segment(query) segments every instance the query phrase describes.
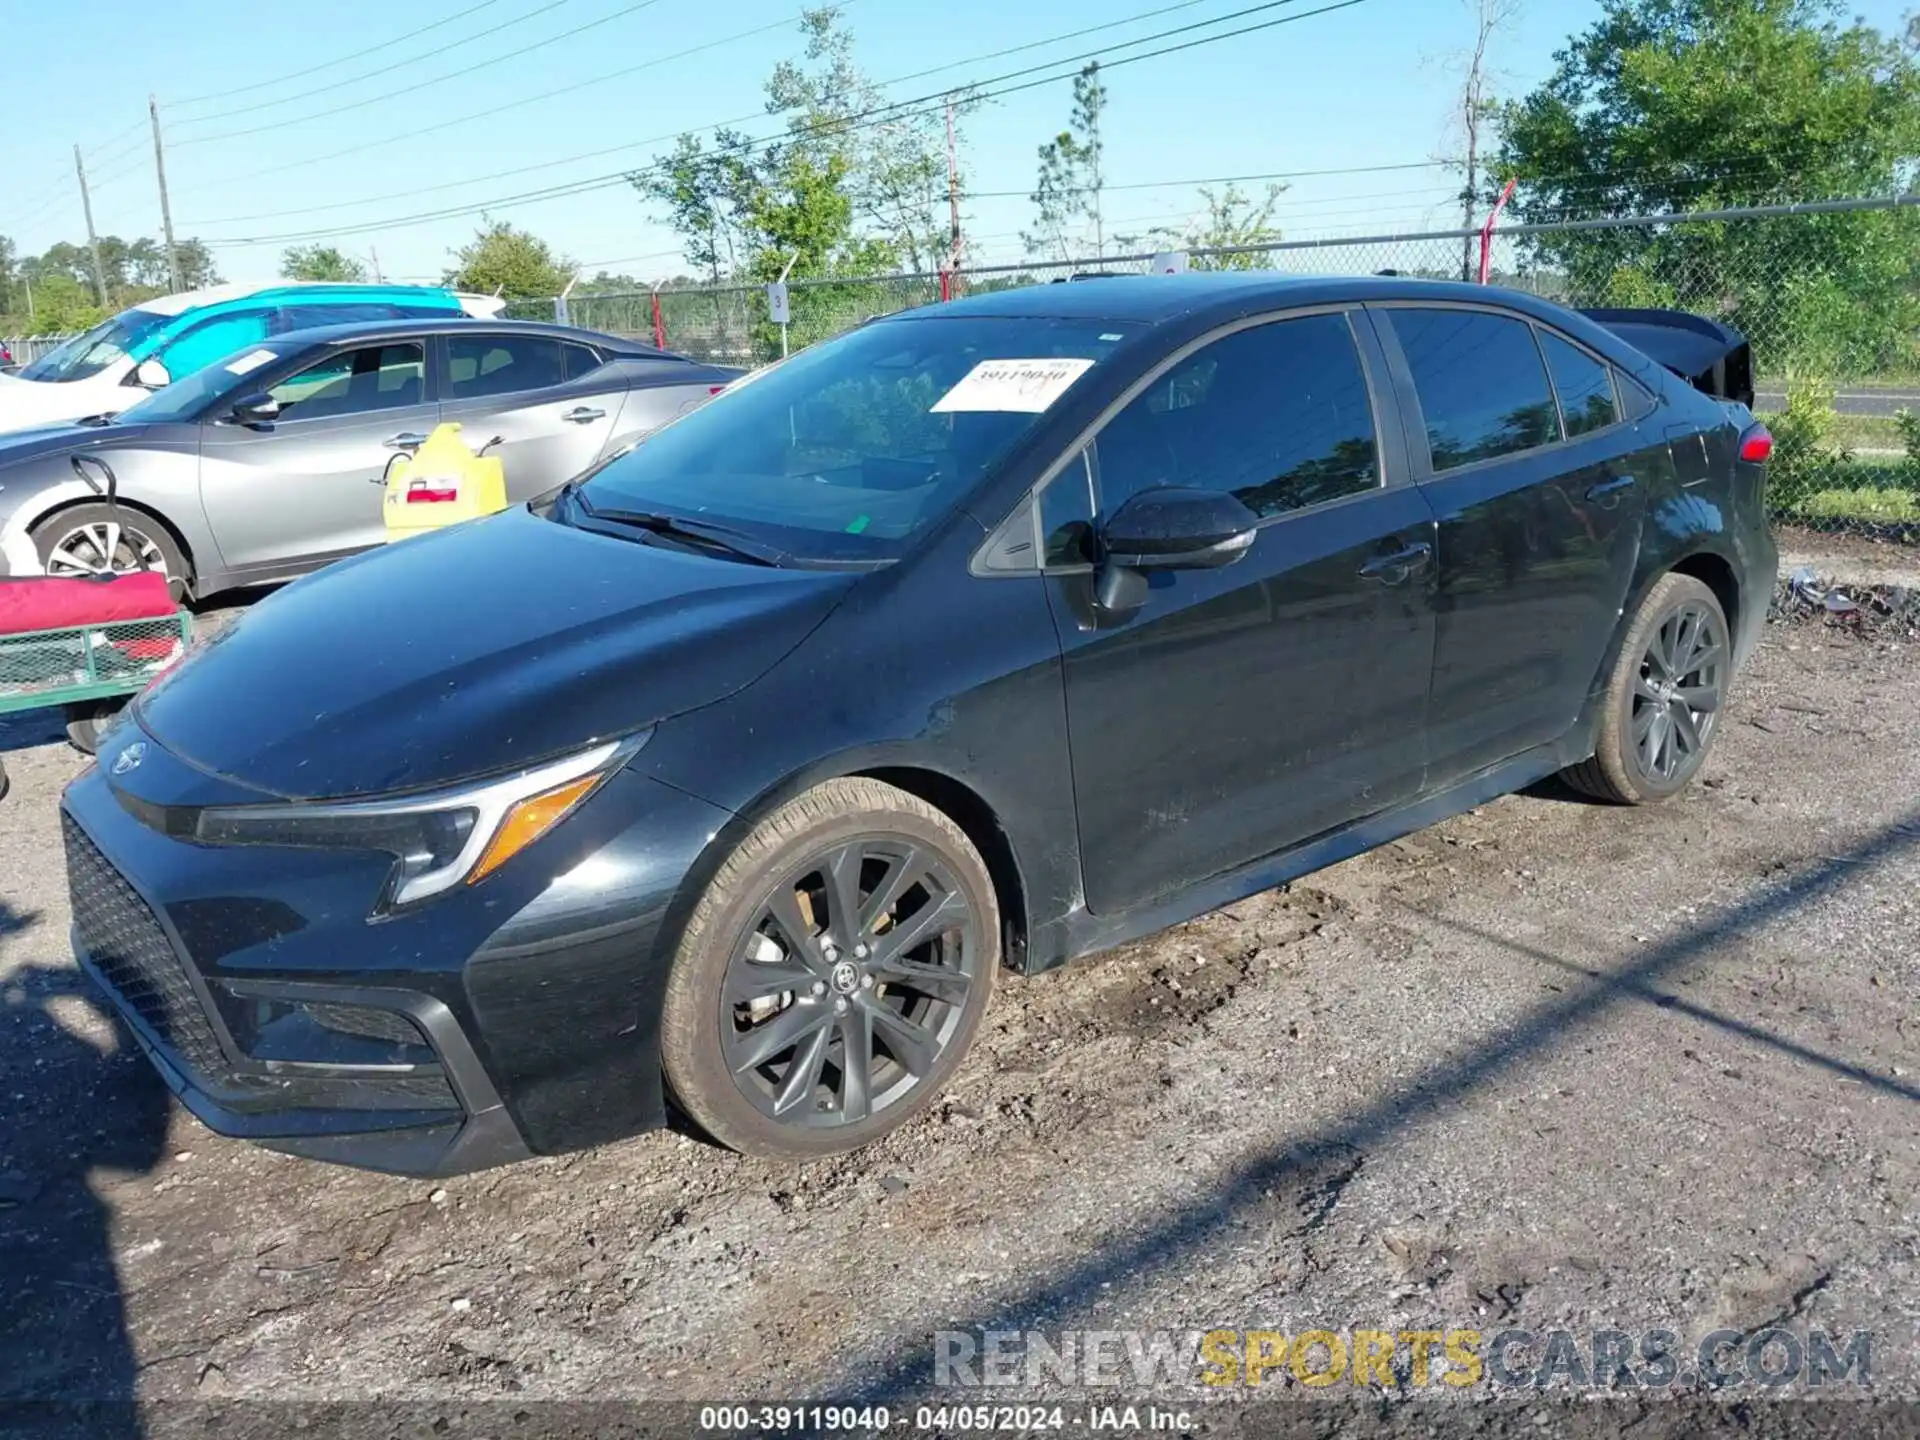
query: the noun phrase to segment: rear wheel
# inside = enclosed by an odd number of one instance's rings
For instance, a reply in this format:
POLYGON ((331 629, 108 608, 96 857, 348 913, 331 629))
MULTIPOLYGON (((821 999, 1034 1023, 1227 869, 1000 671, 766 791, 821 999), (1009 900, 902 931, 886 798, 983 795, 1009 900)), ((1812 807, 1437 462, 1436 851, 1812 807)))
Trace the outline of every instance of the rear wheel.
POLYGON ((58 578, 73 578, 150 570, 167 575, 177 600, 191 582, 191 567, 167 527, 153 517, 134 509, 90 503, 57 512, 41 521, 30 532, 47 575, 58 578))
POLYGON ((1693 577, 1669 573, 1653 585, 1629 627, 1606 692, 1593 757, 1562 772, 1566 781, 1587 794, 1619 803, 1646 804, 1669 798, 1698 773, 1717 729, 1732 672, 1732 649, 1727 617, 1712 589, 1693 577))
POLYGON ((999 960, 999 916, 987 868, 965 834, 947 816, 908 793, 874 780, 841 778, 807 791, 757 825, 714 877, 688 925, 669 978, 662 1022, 662 1057, 668 1083, 680 1106, 717 1141, 748 1154, 798 1160, 848 1151, 890 1132, 929 1104, 959 1064, 979 1027, 999 960))

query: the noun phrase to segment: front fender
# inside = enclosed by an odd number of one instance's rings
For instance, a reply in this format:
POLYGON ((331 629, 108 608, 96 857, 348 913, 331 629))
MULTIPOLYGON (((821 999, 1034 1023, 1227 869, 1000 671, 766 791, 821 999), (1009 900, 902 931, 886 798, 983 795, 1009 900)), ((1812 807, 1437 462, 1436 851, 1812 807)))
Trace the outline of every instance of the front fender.
POLYGON ((43 574, 44 568, 30 533, 33 526, 50 513, 67 505, 98 499, 97 492, 76 478, 63 481, 49 480, 36 484, 32 481, 18 482, 11 479, 0 485, 0 493, 13 500, 13 508, 0 527, 0 562, 8 576, 29 576, 43 574))

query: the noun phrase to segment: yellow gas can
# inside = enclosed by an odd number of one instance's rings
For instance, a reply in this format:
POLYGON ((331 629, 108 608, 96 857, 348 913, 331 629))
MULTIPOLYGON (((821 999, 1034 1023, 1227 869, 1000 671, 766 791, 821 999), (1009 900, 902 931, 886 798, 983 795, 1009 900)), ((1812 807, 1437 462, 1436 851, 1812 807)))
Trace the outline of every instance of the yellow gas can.
POLYGON ((475 454, 460 437, 459 422, 440 423, 413 454, 396 456, 387 469, 383 511, 388 541, 501 511, 507 505, 503 464, 499 458, 475 454))

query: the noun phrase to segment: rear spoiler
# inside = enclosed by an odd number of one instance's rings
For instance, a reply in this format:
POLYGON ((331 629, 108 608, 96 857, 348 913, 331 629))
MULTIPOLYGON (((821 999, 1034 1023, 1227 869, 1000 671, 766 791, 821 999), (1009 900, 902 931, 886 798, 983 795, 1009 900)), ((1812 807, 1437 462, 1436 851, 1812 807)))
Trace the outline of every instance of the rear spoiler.
POLYGON ((1644 354, 1709 396, 1741 403, 1751 409, 1755 401, 1750 344, 1739 332, 1717 321, 1687 312, 1661 309, 1598 308, 1581 310, 1581 314, 1615 333, 1644 354))

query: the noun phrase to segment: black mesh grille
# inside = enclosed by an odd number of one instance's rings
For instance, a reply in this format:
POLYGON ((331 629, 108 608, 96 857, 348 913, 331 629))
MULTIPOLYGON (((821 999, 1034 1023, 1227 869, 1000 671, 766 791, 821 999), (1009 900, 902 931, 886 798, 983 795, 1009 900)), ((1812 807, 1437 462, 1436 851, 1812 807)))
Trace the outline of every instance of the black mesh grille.
POLYGON ((62 813, 73 921, 84 951, 122 1000, 189 1068, 203 1075, 219 1075, 227 1071, 227 1062, 182 963, 152 911, 73 820, 62 813))

